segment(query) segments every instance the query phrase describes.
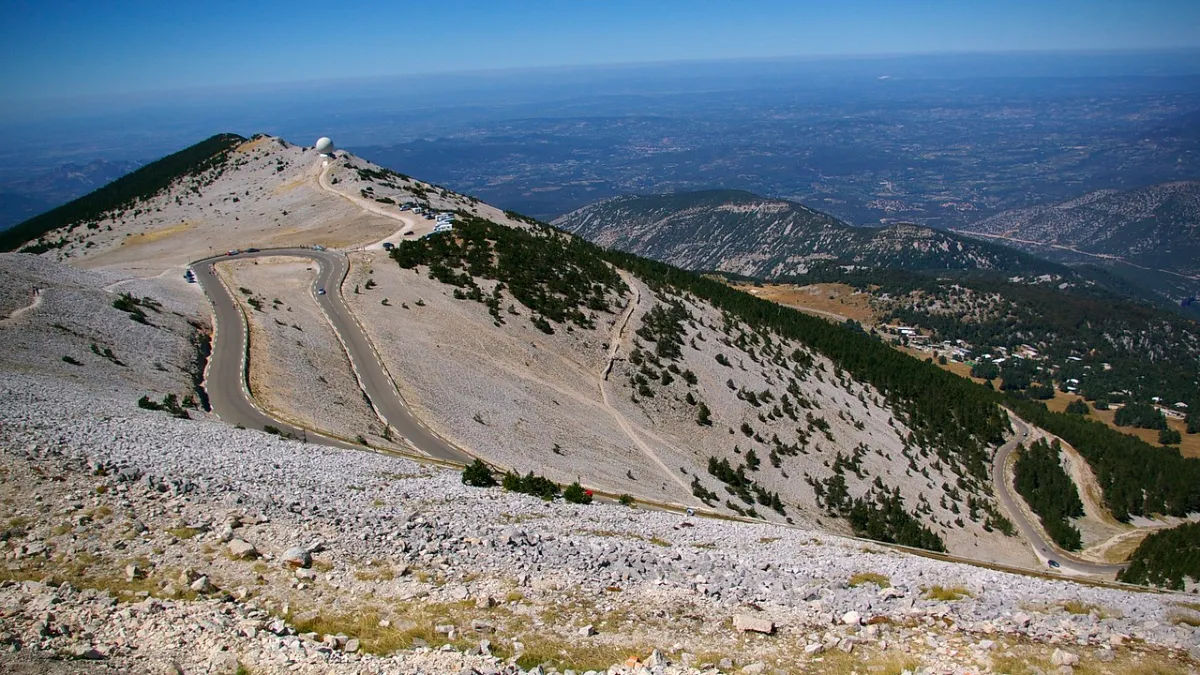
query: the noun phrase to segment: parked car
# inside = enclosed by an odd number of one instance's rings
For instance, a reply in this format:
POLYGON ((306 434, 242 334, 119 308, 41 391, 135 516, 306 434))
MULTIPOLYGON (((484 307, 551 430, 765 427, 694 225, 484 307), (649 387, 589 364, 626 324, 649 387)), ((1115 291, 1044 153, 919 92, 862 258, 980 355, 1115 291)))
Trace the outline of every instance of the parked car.
POLYGON ((324 288, 320 288, 317 290, 317 294, 320 295, 324 295, 327 293, 326 292, 324 288))
POLYGON ((237 255, 241 252, 237 249, 233 249, 228 251, 227 250, 226 256, 232 256, 237 255))
POLYGON ((1055 560, 1049 560, 1048 563, 1049 567, 1056 569, 1060 568, 1061 566, 1059 562, 1055 560))
POLYGON ((247 254, 248 253, 255 253, 260 252, 260 249, 251 247, 251 248, 246 249, 247 254))

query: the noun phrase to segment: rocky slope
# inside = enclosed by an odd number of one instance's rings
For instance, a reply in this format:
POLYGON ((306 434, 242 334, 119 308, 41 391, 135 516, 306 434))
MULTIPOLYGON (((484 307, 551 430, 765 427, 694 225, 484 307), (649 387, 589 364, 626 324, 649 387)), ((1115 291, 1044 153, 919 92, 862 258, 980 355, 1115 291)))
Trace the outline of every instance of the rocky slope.
MULTIPOLYGON (((0 332, 0 498, 7 518, 0 542, 0 632, 5 670, 78 672, 77 658, 120 672, 418 672, 529 670, 536 665, 613 672, 765 672, 785 669, 954 672, 986 666, 1087 664, 1098 672, 1123 673, 1138 664, 1169 664, 1190 673, 1194 609, 1183 596, 1139 594, 922 558, 830 534, 851 529, 816 505, 817 485, 844 487, 845 498, 892 490, 956 552, 995 560, 1028 554, 986 525, 987 490, 970 476, 988 452, 971 431, 955 430, 955 441, 979 448, 978 456, 955 456, 906 423, 914 409, 850 375, 804 336, 756 325, 670 284, 601 262, 582 243, 343 155, 333 166, 273 138, 238 147, 231 168, 197 182, 183 182, 103 227, 60 233, 71 241, 40 256, 3 254, 0 332), (373 250, 356 253, 343 291, 407 398, 429 424, 497 464, 669 501, 710 504, 726 513, 753 508, 775 523, 750 524, 608 505, 575 506, 462 485, 457 474, 378 454, 315 447, 225 425, 184 402, 195 386, 208 312, 198 290, 172 273, 132 278, 205 255, 212 228, 240 243, 292 242, 322 233, 361 243, 397 230, 396 220, 364 207, 405 196, 463 208, 445 258, 407 265, 373 250), (585 309, 549 322, 559 302, 539 298, 528 270, 569 272, 570 280, 552 279, 560 297, 586 286, 585 309), (554 259, 556 266, 511 264, 511 252, 554 259), (53 261, 58 256, 102 269, 90 272, 53 261), (242 189, 237 202, 205 190, 242 189), (484 246, 457 254, 450 245, 469 241, 484 246)), ((274 294, 261 273, 252 294, 273 306, 274 294)), ((289 405, 320 407, 336 397, 301 396, 289 405)), ((280 312, 304 297, 281 287, 280 312)), ((298 345, 297 356, 328 348, 327 340, 298 345)))
MULTIPOLYGON (((495 316, 485 304, 468 300, 459 287, 435 280, 428 265, 404 271, 380 249, 357 252, 342 290, 405 397, 430 428, 497 466, 541 473, 563 484, 578 479, 601 490, 684 506, 702 507, 851 533, 851 525, 823 495, 832 480, 848 500, 894 493, 952 553, 993 562, 1035 566, 1036 558, 994 527, 996 508, 979 468, 943 449, 912 447, 906 417, 887 396, 849 375, 799 339, 749 324, 671 287, 650 287, 626 272, 584 323, 555 324, 550 335, 535 326, 538 312, 477 273, 470 282, 497 296, 495 316), (647 320, 674 307, 682 313, 655 329, 647 320), (678 355, 659 359, 660 341, 679 341, 678 355)), ((412 227, 412 220, 401 221, 396 204, 415 199, 532 233, 541 229, 472 199, 387 171, 344 153, 332 162, 275 138, 264 137, 235 146, 225 163, 197 176, 189 175, 129 211, 109 215, 103 228, 78 228, 65 234, 69 244, 42 254, 84 266, 146 274, 234 246, 374 241, 412 227)), ((249 287, 264 311, 249 309, 258 336, 258 364, 251 367, 252 385, 289 420, 309 420, 321 431, 386 446, 378 420, 370 419, 351 375, 317 372, 344 363, 327 351, 334 346, 311 306, 300 313, 315 320, 296 337, 286 307, 304 299, 281 276, 276 287, 262 266, 249 287), (287 340, 265 363, 260 348, 271 340, 287 340)), ((201 303, 196 287, 169 273, 152 282, 201 303)), ((580 265, 596 257, 591 251, 578 253, 580 265)), ((207 323, 202 304, 193 319, 207 323)))
POLYGON ((1087 260, 1090 256, 1111 257, 1139 265, 1195 277, 1200 274, 1200 201, 1200 181, 1185 181, 1157 185, 1131 190, 1103 190, 1053 205, 1008 211, 969 225, 963 231, 997 237, 1004 242, 1046 257, 1066 261, 1087 260))
POLYGON ((570 506, 461 484, 456 473, 368 453, 322 449, 204 420, 179 420, 51 374, 5 374, 0 381, 0 499, 7 513, 0 571, 0 664, 11 672, 401 672, 516 672, 540 664, 559 670, 626 673, 902 671, 942 673, 1080 664, 1097 673, 1196 672, 1197 634, 1183 622, 1195 614, 1186 597, 1096 588, 930 560, 799 529, 708 520, 610 505, 570 506))
POLYGON ((556 226, 600 244, 695 270, 715 270, 765 278, 772 278, 803 273, 816 261, 836 260, 846 264, 919 270, 976 269, 1034 272, 1051 266, 1003 247, 993 246, 926 227, 898 225, 882 228, 856 228, 795 202, 766 198, 740 191, 706 191, 657 196, 624 196, 597 202, 554 220, 556 226))

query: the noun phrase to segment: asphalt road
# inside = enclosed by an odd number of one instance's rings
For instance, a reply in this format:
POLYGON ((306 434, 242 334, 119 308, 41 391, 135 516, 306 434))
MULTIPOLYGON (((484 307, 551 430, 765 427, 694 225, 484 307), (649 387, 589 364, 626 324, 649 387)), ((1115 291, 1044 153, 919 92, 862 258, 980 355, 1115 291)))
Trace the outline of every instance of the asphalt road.
POLYGON ((1019 508, 1016 500, 1021 498, 1013 492, 1005 474, 1005 470, 1009 457, 1019 444, 1028 440, 1028 427, 1021 420, 1013 418, 1017 432, 1016 436, 998 450, 995 455, 992 467, 992 477, 996 495, 1012 518, 1024 538, 1033 546, 1035 554, 1046 564, 1050 560, 1056 560, 1060 566, 1059 571, 1074 572, 1082 574, 1107 576, 1114 577, 1125 565, 1101 564, 1084 561, 1064 552, 1054 544, 1043 537, 1040 528, 1026 519, 1023 510, 1019 508))
POLYGON ((308 441, 344 448, 356 448, 361 446, 301 429, 271 417, 256 405, 246 385, 248 358, 245 327, 241 310, 227 287, 213 271, 214 263, 236 259, 273 256, 305 257, 319 264, 319 272, 312 288, 312 298, 322 310, 345 347, 361 386, 375 408, 391 427, 394 435, 403 437, 418 451, 434 458, 462 464, 470 463, 473 458, 434 434, 410 412, 340 293, 341 284, 348 271, 348 258, 340 252, 305 249, 275 249, 231 256, 222 255, 197 261, 191 265, 199 284, 213 305, 216 336, 206 381, 206 388, 213 411, 223 422, 261 429, 269 425, 308 441))

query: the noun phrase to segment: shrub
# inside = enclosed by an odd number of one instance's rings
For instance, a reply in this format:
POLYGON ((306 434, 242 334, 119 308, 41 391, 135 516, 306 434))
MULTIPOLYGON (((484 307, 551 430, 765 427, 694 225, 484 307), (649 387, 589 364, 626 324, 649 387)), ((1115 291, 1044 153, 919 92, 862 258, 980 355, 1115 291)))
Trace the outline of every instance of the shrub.
POLYGON ((1167 428, 1159 430, 1158 442, 1162 445, 1180 444, 1182 440, 1182 436, 1178 430, 1167 428))
POLYGON ((715 356, 715 360, 722 366, 731 367, 731 364, 727 357, 723 354, 719 353, 715 356))
POLYGON ((476 487, 490 487, 494 486, 498 483, 493 476, 489 467, 477 458, 470 464, 465 467, 462 473, 462 482, 466 485, 476 487))
POLYGON ((1086 415, 1090 414, 1089 405, 1081 399, 1075 399, 1068 404, 1064 411, 1071 414, 1086 415))
POLYGON ((563 490, 562 495, 565 501, 577 504, 590 504, 593 498, 589 491, 583 489, 579 482, 575 481, 563 490))
POLYGON ((618 499, 619 503, 624 506, 632 507, 635 503, 635 499, 631 495, 627 494, 622 494, 618 499))
POLYGON ((705 403, 701 402, 698 408, 696 420, 699 425, 706 426, 712 426, 712 422, 709 409, 705 403))
POLYGON ((84 365, 80 361, 68 355, 67 356, 63 356, 61 360, 66 363, 73 365, 79 366, 84 365))
POLYGON ((1114 423, 1118 426, 1131 426, 1139 428, 1156 429, 1162 430, 1167 427, 1164 414, 1149 403, 1136 402, 1125 405, 1114 414, 1114 423))
POLYGON ((534 495, 546 500, 552 499, 559 494, 558 485, 543 476, 534 475, 532 471, 524 476, 511 471, 505 473, 501 485, 507 490, 520 493, 534 495))

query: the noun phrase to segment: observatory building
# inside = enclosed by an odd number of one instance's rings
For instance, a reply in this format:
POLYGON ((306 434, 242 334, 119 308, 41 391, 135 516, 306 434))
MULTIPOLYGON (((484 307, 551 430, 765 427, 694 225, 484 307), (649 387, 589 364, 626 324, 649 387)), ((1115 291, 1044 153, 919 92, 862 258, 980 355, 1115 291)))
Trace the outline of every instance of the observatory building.
POLYGON ((334 144, 330 138, 326 137, 321 137, 316 142, 315 149, 321 156, 332 157, 336 149, 334 144))

